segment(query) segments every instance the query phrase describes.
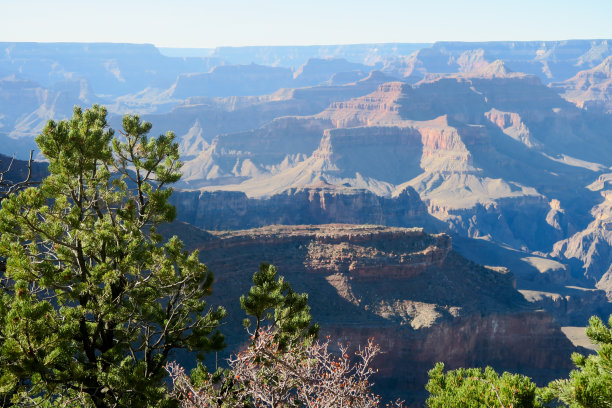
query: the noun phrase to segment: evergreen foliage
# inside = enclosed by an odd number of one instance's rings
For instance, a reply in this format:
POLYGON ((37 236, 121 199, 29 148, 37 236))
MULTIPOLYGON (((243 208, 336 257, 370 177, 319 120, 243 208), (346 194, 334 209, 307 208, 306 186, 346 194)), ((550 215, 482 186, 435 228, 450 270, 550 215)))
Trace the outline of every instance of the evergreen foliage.
MULTIPOLYGON (((317 336, 319 328, 318 324, 313 324, 308 303, 308 293, 301 294, 294 292, 282 276, 277 278, 277 269, 272 265, 263 262, 253 276, 253 285, 247 295, 240 298, 241 307, 248 316, 252 316, 255 320, 255 327, 253 334, 255 341, 264 322, 276 332, 275 340, 279 342, 281 349, 290 343, 298 341, 309 341, 317 336)), ((248 318, 244 320, 244 327, 249 329, 252 321, 248 318)))
POLYGON ((49 175, 39 187, 27 189, 4 200, 0 212, 0 255, 6 259, 6 270, 1 279, 0 326, 0 393, 5 405, 35 406, 156 407, 173 406, 176 402, 169 397, 164 381, 166 361, 175 350, 190 350, 200 353, 221 348, 224 340, 216 329, 226 312, 221 308, 208 310, 205 300, 211 289, 213 276, 199 260, 197 252, 187 253, 176 236, 164 243, 155 228, 161 223, 172 221, 176 210, 167 202, 172 190, 166 187, 181 177, 178 147, 171 132, 156 138, 147 137, 152 125, 134 116, 124 116, 121 137, 115 137, 106 120, 107 110, 95 104, 90 110, 75 108, 71 120, 49 121, 36 141, 49 163, 49 175))
POLYGON ((572 408, 612 408, 612 314, 608 320, 608 326, 597 316, 591 317, 586 333, 590 340, 599 346, 596 355, 584 356, 578 353, 573 353, 572 358, 577 368, 570 373, 569 379, 559 380, 551 382, 545 392, 548 401, 555 399, 572 408))
MULTIPOLYGON (((263 263, 253 277, 253 285, 247 295, 240 298, 242 308, 256 323, 256 331, 250 332, 251 320, 246 319, 245 326, 252 340, 248 346, 228 359, 229 368, 210 374, 202 364, 192 371, 190 379, 177 363, 169 363, 166 367, 173 381, 175 395, 181 403, 181 408, 238 407, 303 407, 330 408, 339 407, 376 408, 381 406, 381 397, 371 391, 371 377, 376 371, 371 367, 372 361, 381 351, 371 338, 366 346, 361 346, 353 353, 349 352, 349 344, 338 344, 338 353, 333 353, 329 338, 324 341, 317 340, 318 325, 311 323, 310 309, 307 304, 308 295, 295 293, 282 276, 278 278, 275 266, 263 263)), ((397 401, 393 406, 402 407, 402 401, 397 401)))
MULTIPOLYGON (((317 337, 319 328, 318 324, 312 322, 312 318, 308 304, 308 295, 304 293, 296 293, 282 276, 278 276, 275 266, 264 262, 252 276, 253 285, 246 295, 241 296, 240 301, 241 306, 247 316, 243 322, 247 333, 251 336, 251 350, 258 342, 261 332, 271 333, 275 348, 280 353, 287 352, 288 348, 303 347, 310 343, 317 337), (251 318, 255 320, 255 329, 250 331, 252 324, 251 318)), ((236 381, 234 370, 230 368, 219 368, 215 373, 210 373, 205 365, 200 364, 191 372, 190 381, 200 394, 210 401, 217 401, 219 407, 228 407, 250 406, 251 398, 243 383, 236 381)), ((258 355, 257 359, 268 359, 258 355)), ((185 395, 179 395, 180 399, 184 399, 185 395)), ((177 383, 175 377, 175 392, 177 383)))
POLYGON ((585 356, 575 352, 571 357, 578 369, 572 371, 568 379, 553 380, 546 388, 537 388, 529 378, 524 376, 505 372, 501 376, 488 366, 485 370, 475 368, 462 368, 444 373, 444 363, 438 363, 429 373, 430 379, 425 388, 431 393, 426 403, 432 408, 455 407, 475 407, 486 406, 507 408, 553 406, 567 406, 571 408, 612 408, 612 315, 610 315, 607 326, 597 315, 590 318, 586 333, 592 342, 598 345, 597 354, 585 356))
POLYGON ((433 369, 429 371, 429 380, 426 387, 430 394, 426 405, 431 408, 476 408, 480 407, 523 408, 541 407, 542 406, 536 394, 537 386, 526 376, 504 372, 501 376, 490 367, 484 369, 476 368, 461 368, 444 373, 444 363, 437 363, 433 369))

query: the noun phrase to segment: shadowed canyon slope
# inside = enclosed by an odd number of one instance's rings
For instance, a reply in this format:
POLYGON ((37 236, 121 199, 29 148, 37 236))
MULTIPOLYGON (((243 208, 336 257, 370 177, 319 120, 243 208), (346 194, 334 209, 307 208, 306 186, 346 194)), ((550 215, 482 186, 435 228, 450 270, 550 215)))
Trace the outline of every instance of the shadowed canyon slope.
POLYGON ((295 290, 309 292, 313 318, 321 324, 323 335, 330 334, 340 341, 349 340, 355 345, 373 336, 386 353, 376 361, 379 371, 376 381, 380 389, 388 395, 402 395, 412 402, 423 402, 426 373, 435 361, 445 361, 449 367, 491 365, 501 370, 519 371, 533 376, 540 381, 563 375, 570 366, 569 355, 573 347, 547 313, 535 311, 513 287, 513 276, 506 271, 487 269, 467 260, 453 250, 450 238, 446 235, 429 235, 418 229, 332 224, 317 226, 272 226, 251 230, 208 234, 193 229, 189 232, 190 246, 199 248, 202 260, 215 272, 216 282, 210 303, 228 304, 228 324, 224 329, 229 335, 229 350, 236 349, 247 336, 241 325, 243 314, 236 299, 248 290, 252 274, 262 261, 273 262, 295 290))

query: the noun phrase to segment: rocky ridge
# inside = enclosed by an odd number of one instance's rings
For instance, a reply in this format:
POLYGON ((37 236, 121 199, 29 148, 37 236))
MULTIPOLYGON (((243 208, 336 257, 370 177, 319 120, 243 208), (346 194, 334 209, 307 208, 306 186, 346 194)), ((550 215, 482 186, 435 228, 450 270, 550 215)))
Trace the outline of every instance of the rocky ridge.
POLYGON ((411 54, 384 58, 382 70, 412 83, 417 82, 429 74, 465 72, 478 70, 485 65, 497 60, 503 61, 510 70, 535 75, 546 83, 564 81, 582 70, 591 68, 597 65, 612 53, 609 40, 595 40, 543 41, 521 42, 510 41, 488 42, 438 42, 429 47, 424 47, 411 54))
POLYGON ((392 199, 379 196, 367 190, 350 188, 339 189, 333 186, 323 184, 317 187, 295 188, 273 195, 266 199, 254 199, 241 192, 223 191, 176 191, 170 201, 177 207, 178 219, 208 230, 231 230, 258 227, 274 224, 284 224, 289 225, 339 223, 356 224, 373 224, 406 227, 423 227, 430 231, 441 231, 447 229, 444 224, 427 213, 427 208, 413 189, 407 188, 403 193, 392 199))

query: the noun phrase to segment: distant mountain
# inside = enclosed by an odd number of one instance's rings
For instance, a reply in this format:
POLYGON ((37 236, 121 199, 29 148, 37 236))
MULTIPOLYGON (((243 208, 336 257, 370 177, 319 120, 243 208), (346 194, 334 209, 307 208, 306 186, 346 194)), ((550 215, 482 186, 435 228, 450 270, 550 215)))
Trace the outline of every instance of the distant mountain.
POLYGON ((564 81, 575 75, 579 70, 589 69, 597 65, 612 53, 612 43, 608 40, 568 40, 570 41, 492 42, 438 42, 429 47, 424 47, 413 54, 408 56, 392 57, 383 62, 383 71, 406 79, 412 82, 416 82, 428 73, 449 73, 470 71, 482 64, 502 60, 513 71, 536 75, 545 83, 564 81))
POLYGON ((206 73, 199 73, 181 74, 172 86, 171 96, 178 99, 183 99, 195 96, 238 96, 259 95, 274 92, 280 88, 289 87, 292 82, 293 77, 291 69, 264 66, 253 64, 249 65, 237 65, 219 66, 206 73))
POLYGON ((176 99, 183 99, 191 97, 217 97, 262 95, 276 92, 282 88, 295 88, 335 82, 335 85, 358 81, 368 76, 373 67, 361 64, 351 63, 343 59, 310 59, 295 71, 288 68, 266 66, 253 64, 247 65, 223 65, 213 68, 210 72, 181 74, 169 90, 169 97, 176 99), (342 76, 351 78, 352 80, 342 81, 342 76))
POLYGON ((372 66, 350 62, 343 58, 329 58, 325 59, 317 58, 311 58, 294 72, 293 76, 297 86, 311 86, 333 81, 337 85, 347 83, 356 82, 367 77, 372 70, 372 66))
MULTIPOLYGON (((22 101, 0 108, 0 138, 20 156, 25 157, 35 135, 50 116, 62 118, 68 115, 73 104, 105 104, 116 115, 132 112, 144 114, 166 113, 192 98, 242 96, 261 96, 274 93, 283 88, 294 88, 321 85, 342 85, 362 80, 375 70, 382 70, 389 78, 411 83, 444 74, 477 72, 497 60, 509 71, 536 75, 545 83, 566 81, 581 71, 595 67, 611 54, 607 40, 575 40, 577 41, 463 43, 443 42, 432 44, 377 44, 295 47, 223 47, 212 50, 193 51, 167 50, 162 53, 152 45, 89 43, 0 43, 0 80, 24 81, 33 83, 27 89, 36 88, 39 96, 22 101), (56 101, 58 92, 66 94, 56 101)), ((594 85, 587 95, 567 97, 582 99, 601 99, 605 92, 594 85)))
POLYGON ((152 45, 96 43, 0 43, 0 78, 15 74, 20 78, 34 81, 46 87, 67 79, 85 79, 95 94, 115 97, 140 91, 148 87, 163 88, 169 87, 179 74, 186 72, 205 72, 223 62, 217 58, 173 58, 165 57, 152 45))
POLYGON ((344 58, 351 62, 370 65, 374 65, 386 58, 401 55, 409 55, 419 49, 429 47, 430 43, 385 43, 381 44, 320 45, 306 46, 260 46, 238 47, 217 47, 208 56, 221 59, 231 64, 249 64, 253 63, 272 66, 291 67, 296 68, 302 65, 312 58, 326 59, 333 58, 344 58))

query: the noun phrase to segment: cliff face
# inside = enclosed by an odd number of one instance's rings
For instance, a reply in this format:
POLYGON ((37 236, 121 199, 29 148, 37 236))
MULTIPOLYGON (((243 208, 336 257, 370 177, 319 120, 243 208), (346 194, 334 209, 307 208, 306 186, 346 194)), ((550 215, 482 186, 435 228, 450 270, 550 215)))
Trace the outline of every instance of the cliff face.
POLYGON ((612 181, 612 174, 608 173, 601 176, 589 186, 591 190, 599 191, 603 201, 591 209, 592 220, 585 229, 577 232, 566 239, 557 242, 553 248, 552 254, 563 259, 572 260, 579 260, 581 264, 581 273, 599 289, 606 291, 608 299, 612 301, 612 190, 610 190, 610 181, 612 181))
MULTIPOLYGON (((597 201, 596 194, 584 189, 594 172, 602 171, 609 160, 604 153, 612 148, 597 122, 586 121, 580 112, 534 76, 511 72, 501 61, 488 64, 476 64, 466 72, 431 76, 413 86, 398 82, 384 83, 371 94, 333 103, 318 115, 291 119, 291 129, 271 125, 288 119, 279 119, 257 131, 224 136, 223 150, 243 159, 239 162, 227 161, 221 156, 201 163, 207 165, 206 190, 242 191, 250 197, 268 198, 288 190, 327 185, 365 189, 384 197, 396 197, 409 187, 417 191, 432 215, 449 224, 453 232, 471 237, 495 240, 519 249, 549 252, 555 243, 589 224, 585 214, 597 201), (303 153, 318 139, 318 146, 310 153, 303 153), (222 181, 222 171, 233 176, 222 181), (576 190, 582 192, 579 200, 574 199, 576 190), (257 146, 268 146, 265 154, 257 146), (602 149, 591 149, 596 144, 602 149)), ((378 222, 382 218, 360 218, 378 222)))
POLYGON ((520 371, 543 381, 566 374, 571 364, 569 356, 573 348, 548 314, 533 311, 523 297, 514 288, 514 279, 510 273, 485 268, 468 261, 455 252, 447 235, 429 235, 418 229, 330 224, 318 226, 272 226, 251 230, 213 233, 198 245, 202 259, 215 274, 216 280, 210 304, 227 304, 229 316, 224 330, 228 335, 229 350, 238 348, 246 337, 240 323, 243 316, 236 299, 248 290, 252 274, 262 261, 273 263, 297 291, 309 293, 313 316, 321 325, 323 335, 329 334, 338 340, 360 345, 373 336, 386 352, 375 364, 381 370, 375 381, 388 396, 402 396, 412 403, 423 403, 426 373, 436 361, 444 361, 449 367, 493 365, 498 370, 520 371))
POLYGON ((385 352, 375 363, 379 371, 374 378, 381 392, 391 397, 402 396, 410 407, 423 407, 428 394, 424 389, 427 379, 427 371, 433 367, 433 363, 443 361, 447 369, 491 366, 498 370, 528 375, 541 385, 545 385, 549 380, 566 376, 570 368, 567 362, 571 347, 549 315, 541 312, 481 316, 475 315, 461 319, 451 324, 441 324, 415 331, 409 331, 404 328, 335 327, 324 331, 340 341, 349 341, 353 344, 363 344, 373 336, 385 352))
POLYGON ((607 56, 600 64, 593 68, 578 72, 575 76, 565 81, 557 83, 552 83, 550 87, 561 93, 563 97, 581 107, 589 109, 601 110, 606 113, 612 113, 612 56, 607 56))
POLYGON ((317 116, 331 120, 334 127, 341 128, 346 127, 365 126, 384 122, 388 123, 401 120, 398 113, 399 107, 396 100, 401 96, 404 85, 402 82, 390 82, 379 86, 375 92, 363 97, 346 101, 333 103, 324 111, 317 116))
POLYGON ((430 231, 441 231, 445 225, 427 213, 427 208, 413 189, 406 189, 404 193, 394 198, 381 197, 366 190, 320 186, 315 187, 291 189, 265 199, 249 198, 244 193, 228 191, 198 192, 179 191, 174 193, 171 199, 173 204, 177 207, 178 219, 199 227, 212 230, 239 229, 257 227, 274 224, 313 224, 340 223, 388 225, 406 227, 421 226, 430 231))

